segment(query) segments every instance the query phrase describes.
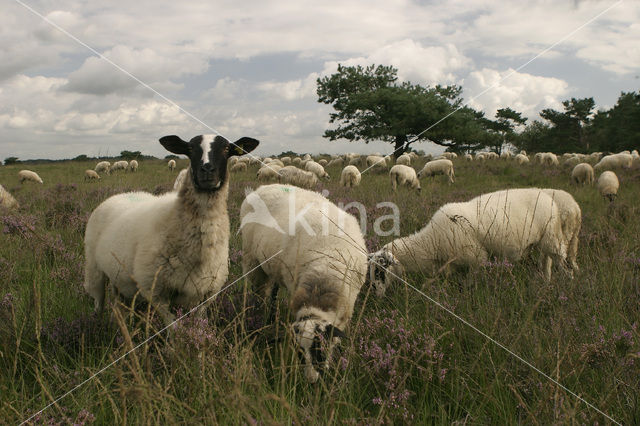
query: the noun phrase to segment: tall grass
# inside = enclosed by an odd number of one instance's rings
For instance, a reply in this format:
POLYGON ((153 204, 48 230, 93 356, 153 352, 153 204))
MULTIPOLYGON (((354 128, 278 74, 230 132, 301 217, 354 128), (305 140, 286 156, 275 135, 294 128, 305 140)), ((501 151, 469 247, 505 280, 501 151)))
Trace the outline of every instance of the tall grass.
MULTIPOLYGON (((329 371, 316 386, 306 383, 285 325, 290 315, 283 294, 278 313, 279 328, 265 329, 251 289, 243 279, 219 297, 206 319, 185 318, 168 341, 163 335, 145 342, 161 324, 147 308, 127 316, 118 311, 99 317, 92 313, 93 302, 83 291, 83 232, 90 212, 108 196, 127 190, 167 191, 184 162, 171 174, 163 161, 143 161, 137 173, 105 176, 98 182, 83 182, 83 171, 95 164, 74 162, 32 166, 46 184, 18 184, 20 165, 0 167, 0 181, 22 205, 18 211, 0 213, 0 420, 16 424, 35 414, 33 424, 190 423, 422 423, 493 424, 608 423, 607 419, 406 286, 391 287, 384 299, 376 299, 366 286, 361 293, 349 331, 329 371), (126 354, 130 353, 65 397, 60 397, 126 354), (273 344, 265 336, 279 333, 284 339, 273 344)), ((444 178, 423 179, 420 195, 404 187, 393 194, 387 174, 364 173, 361 186, 348 190, 338 187, 340 168, 328 169, 333 181, 321 185, 333 202, 359 201, 367 207, 367 247, 373 251, 393 238, 373 235, 373 220, 390 212, 375 205, 388 200, 401 207, 401 235, 418 231, 441 205, 499 189, 534 186, 564 189, 573 194, 583 211, 578 262, 581 268, 572 281, 556 270, 550 283, 544 282, 536 262, 528 260, 513 264, 497 258, 477 269, 443 276, 410 275, 407 281, 625 425, 640 423, 640 316, 639 169, 618 172, 622 184, 617 201, 609 206, 592 187, 570 187, 568 169, 518 165, 503 160, 484 163, 455 162, 457 183, 448 186, 444 178)), ((239 234, 239 210, 246 186, 256 187, 254 167, 232 176, 229 204, 231 226, 229 283, 241 276, 242 249, 239 234)))

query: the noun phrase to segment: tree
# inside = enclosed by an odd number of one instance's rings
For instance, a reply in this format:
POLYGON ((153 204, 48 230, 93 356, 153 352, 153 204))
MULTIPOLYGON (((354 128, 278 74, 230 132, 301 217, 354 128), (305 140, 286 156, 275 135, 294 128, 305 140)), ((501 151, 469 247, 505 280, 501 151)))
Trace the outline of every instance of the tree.
POLYGON ((555 152, 569 152, 573 151, 586 152, 590 150, 590 145, 586 137, 584 129, 590 122, 590 117, 595 104, 593 98, 589 98, 579 99, 573 98, 570 100, 562 101, 565 111, 561 112, 551 109, 545 109, 540 112, 540 116, 551 123, 551 126, 546 144, 551 146, 548 149, 555 152))
POLYGON ((394 156, 399 156, 409 148, 411 144, 419 140, 428 140, 444 146, 457 146, 456 139, 463 139, 463 135, 456 131, 452 123, 458 122, 463 118, 476 120, 474 114, 460 114, 455 121, 446 117, 462 104, 461 88, 456 86, 446 86, 424 87, 407 82, 397 83, 397 70, 391 66, 376 65, 348 67, 339 65, 336 73, 317 80, 318 101, 333 106, 335 112, 330 113, 330 123, 337 123, 337 128, 326 130, 323 136, 331 140, 343 138, 352 141, 362 140, 366 143, 376 140, 381 140, 395 144, 394 156))
POLYGON ((141 151, 131 151, 125 150, 120 152, 120 157, 126 160, 129 160, 136 159, 141 156, 141 151))
POLYGON ((18 158, 19 157, 9 157, 5 159, 4 164, 7 165, 16 164, 20 162, 18 158))
POLYGON ((588 133, 587 138, 593 141, 594 148, 603 151, 619 152, 625 150, 629 150, 636 149, 640 144, 640 94, 633 92, 628 93, 622 92, 615 106, 609 110, 605 111, 598 111, 592 120, 588 133))
POLYGON ((499 136, 492 145, 497 153, 500 154, 504 145, 509 144, 513 145, 517 136, 515 130, 517 126, 520 126, 526 124, 527 118, 522 118, 521 113, 508 107, 504 108, 498 109, 496 113, 496 120, 490 122, 489 127, 499 135, 499 136))

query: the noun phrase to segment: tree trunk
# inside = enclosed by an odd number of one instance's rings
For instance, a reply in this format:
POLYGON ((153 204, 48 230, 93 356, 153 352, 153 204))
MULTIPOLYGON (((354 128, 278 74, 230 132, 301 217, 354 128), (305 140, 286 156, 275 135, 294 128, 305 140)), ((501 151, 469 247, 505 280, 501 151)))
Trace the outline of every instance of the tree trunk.
POLYGON ((406 151, 407 147, 405 144, 407 140, 407 139, 406 135, 396 135, 395 138, 395 148, 393 153, 394 159, 396 159, 406 151))

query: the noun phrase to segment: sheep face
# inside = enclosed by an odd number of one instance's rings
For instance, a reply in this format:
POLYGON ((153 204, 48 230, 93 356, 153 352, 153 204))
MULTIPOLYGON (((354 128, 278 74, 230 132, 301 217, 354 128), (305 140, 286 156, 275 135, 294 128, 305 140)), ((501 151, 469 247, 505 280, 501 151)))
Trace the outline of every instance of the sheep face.
POLYGON ((187 142, 175 135, 162 137, 159 142, 169 151, 176 154, 182 154, 188 156, 190 160, 191 174, 194 186, 197 190, 205 192, 214 192, 223 186, 227 177, 227 161, 232 156, 238 156, 252 151, 259 143, 256 139, 244 137, 233 143, 221 136, 209 135, 203 135, 197 136, 187 142))
POLYGON ((386 247, 374 253, 368 255, 369 270, 369 282, 375 291, 377 296, 381 297, 384 295, 387 288, 393 279, 393 277, 390 271, 394 271, 399 264, 398 260, 393 255, 386 247))
POLYGON ((298 346, 300 355, 304 363, 304 373, 307 380, 311 383, 315 383, 319 378, 321 373, 327 369, 335 345, 340 343, 341 338, 347 337, 341 330, 335 327, 327 321, 318 319, 310 319, 304 317, 292 325, 296 342, 298 346))

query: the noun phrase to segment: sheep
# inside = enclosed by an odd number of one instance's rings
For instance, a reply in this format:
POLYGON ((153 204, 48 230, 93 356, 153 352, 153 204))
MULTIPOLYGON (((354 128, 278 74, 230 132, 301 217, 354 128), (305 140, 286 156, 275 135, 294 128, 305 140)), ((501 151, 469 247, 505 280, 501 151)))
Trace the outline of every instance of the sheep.
POLYGON ((112 171, 121 170, 125 170, 125 172, 128 168, 128 162, 124 160, 114 162, 110 169, 112 171))
POLYGON ((398 165, 403 165, 410 166, 411 162, 411 158, 410 156, 406 154, 402 154, 397 158, 396 163, 398 165))
POLYGON ((182 186, 187 174, 188 169, 186 168, 180 171, 177 176, 174 182, 173 189, 174 191, 178 191, 182 186))
POLYGON ((475 160, 478 161, 485 161, 487 159, 486 154, 485 152, 475 153, 475 160))
POLYGON ((90 215, 85 231, 85 275, 84 288, 93 298, 96 312, 100 313, 104 307, 105 286, 108 279, 113 290, 129 301, 138 294, 153 306, 168 326, 174 317, 169 308, 173 303, 190 309, 220 289, 227 279, 228 265, 229 219, 227 209, 229 181, 227 157, 252 151, 260 142, 251 138, 242 138, 232 144, 221 136, 200 135, 187 142, 176 136, 163 136, 159 142, 171 153, 189 156, 190 164, 179 191, 156 196, 145 192, 131 192, 112 196, 100 204, 90 215))
POLYGON ((18 174, 19 180, 21 184, 25 182, 26 181, 30 181, 38 183, 43 184, 43 182, 39 175, 35 172, 28 170, 21 170, 18 174))
MULTIPOLYGON (((407 272, 436 271, 443 266, 470 266, 479 265, 490 260, 491 256, 500 256, 512 261, 520 260, 532 246, 537 246, 545 257, 557 260, 564 269, 567 256, 567 244, 562 228, 558 206, 550 195, 537 188, 525 188, 499 191, 481 195, 467 202, 445 204, 437 211, 427 225, 415 234, 394 240, 369 256, 369 279, 378 296, 382 296, 390 282, 407 272)), ((545 279, 550 280, 552 262, 545 262, 545 279)))
POLYGON ((286 166, 278 170, 279 182, 309 189, 316 187, 318 183, 318 179, 315 173, 302 170, 294 166, 286 166))
POLYGON ((573 169, 571 173, 571 182, 577 185, 585 185, 583 184, 593 185, 595 179, 594 176, 594 169, 590 164, 586 163, 581 163, 576 165, 573 169))
POLYGON ((176 167, 176 161, 174 159, 170 159, 167 164, 170 171, 174 171, 176 167))
POLYGON ((309 154, 304 154, 302 158, 303 161, 311 161, 312 159, 311 155, 309 154))
POLYGON ((520 165, 527 164, 529 163, 529 159, 526 154, 525 154, 520 153, 515 156, 515 161, 520 165))
POLYGON ((386 169, 387 165, 386 161, 383 157, 374 155, 370 155, 366 157, 366 164, 367 168, 378 168, 387 170, 386 169))
POLYGON ((405 153, 410 156, 411 160, 414 161, 419 159, 419 155, 415 152, 413 151, 409 151, 411 152, 405 153))
POLYGON ((619 187, 619 181, 617 175, 612 171, 604 171, 599 177, 597 183, 597 187, 601 195, 606 198, 611 202, 613 202, 617 196, 617 194, 619 187))
POLYGON ((450 160, 456 159, 457 158, 457 154, 453 152, 444 152, 442 155, 443 158, 450 160))
POLYGON ((242 262, 243 271, 265 301, 265 315, 269 323, 275 321, 274 308, 279 285, 285 286, 294 320, 292 326, 296 344, 303 356, 305 377, 311 383, 315 383, 328 365, 334 348, 345 336, 359 291, 365 280, 367 265, 366 246, 357 220, 318 193, 290 186, 273 184, 260 187, 245 198, 240 209, 243 257, 242 262), (321 344, 323 340, 328 343, 325 351, 321 344))
POLYGON ((511 158, 512 156, 511 152, 507 150, 508 151, 504 151, 500 154, 500 158, 503 159, 507 160, 511 158))
POLYGON ((0 208, 8 210, 16 208, 16 210, 19 206, 19 203, 15 199, 1 184, 0 187, 0 208))
POLYGON ((348 164, 348 165, 352 165, 358 167, 358 166, 362 167, 366 167, 366 158, 364 157, 357 156, 349 159, 348 164))
POLYGON ((87 169, 89 170, 85 170, 84 179, 84 181, 91 180, 99 180, 100 178, 100 176, 93 170, 87 169))
POLYGON ((409 186, 414 189, 421 191, 420 181, 419 180, 414 169, 412 167, 404 165, 399 165, 397 164, 392 167, 389 174, 390 176, 392 188, 395 193, 398 185, 404 185, 409 186))
POLYGON ((296 157, 292 159, 292 164, 298 166, 301 164, 302 160, 300 157, 296 157))
POLYGON ((344 160, 340 158, 336 158, 338 159, 333 159, 328 163, 326 167, 328 168, 329 167, 337 166, 342 167, 344 163, 344 160))
POLYGON ((324 179, 327 181, 331 180, 330 179, 330 175, 325 171, 323 166, 318 163, 314 161, 310 161, 305 164, 305 170, 309 171, 313 173, 320 179, 324 179))
POLYGON ((558 158, 555 154, 548 152, 544 153, 539 153, 540 155, 539 160, 541 164, 546 165, 551 165, 558 166, 559 164, 558 158))
POLYGON ((317 163, 324 167, 328 164, 328 161, 325 159, 319 159, 317 163))
POLYGON ((277 159, 272 159, 267 163, 271 166, 276 165, 280 167, 284 167, 285 166, 283 162, 281 160, 277 159))
POLYGON ((348 165, 341 171, 340 185, 344 187, 352 187, 359 186, 361 179, 361 174, 357 167, 352 165, 348 165))
POLYGON ((418 179, 424 176, 428 176, 443 175, 448 176, 450 184, 455 182, 454 178, 455 176, 454 171, 453 164, 450 160, 446 159, 441 159, 437 160, 434 160, 427 163, 424 166, 417 174, 418 179))
MULTIPOLYGON (((558 209, 562 230, 567 246, 567 264, 570 268, 570 273, 573 278, 573 272, 579 270, 576 259, 577 259, 579 237, 582 221, 581 211, 580 207, 575 200, 572 195, 565 191, 554 189, 542 189, 546 194, 551 196, 558 209)), ((546 260, 549 265, 545 267, 548 271, 551 267, 552 259, 547 256, 546 260)))
POLYGON ((632 154, 621 153, 604 156, 594 167, 594 171, 605 170, 609 170, 617 168, 631 168, 633 160, 632 154))
POLYGON ((129 164, 129 171, 132 172, 137 172, 138 167, 138 163, 137 160, 131 160, 129 164))
POLYGON ((291 158, 287 156, 280 158, 280 160, 283 164, 284 165, 290 165, 291 163, 291 158))
POLYGON ((279 178, 278 171, 282 168, 277 165, 266 164, 258 170, 256 174, 257 180, 261 182, 264 181, 268 181, 273 180, 277 181, 279 178))
POLYGON ((464 159, 467 161, 473 161, 473 156, 470 154, 468 153, 464 155, 464 159))
POLYGON ((247 171, 248 167, 246 163, 244 162, 237 162, 237 163, 232 165, 230 168, 230 172, 234 172, 247 171))
POLYGON ((110 169, 111 165, 110 162, 106 161, 102 161, 98 163, 97 163, 94 169, 95 173, 105 172, 108 176, 110 173, 110 169))

